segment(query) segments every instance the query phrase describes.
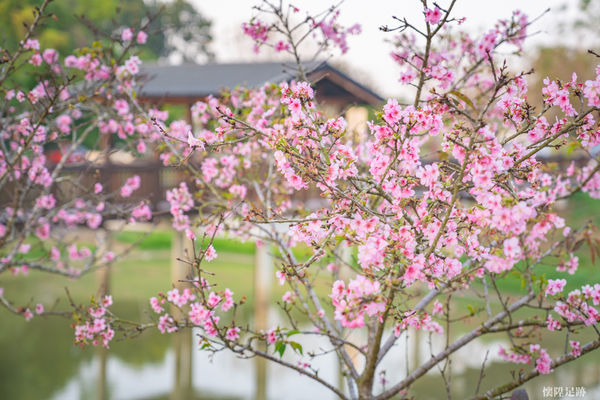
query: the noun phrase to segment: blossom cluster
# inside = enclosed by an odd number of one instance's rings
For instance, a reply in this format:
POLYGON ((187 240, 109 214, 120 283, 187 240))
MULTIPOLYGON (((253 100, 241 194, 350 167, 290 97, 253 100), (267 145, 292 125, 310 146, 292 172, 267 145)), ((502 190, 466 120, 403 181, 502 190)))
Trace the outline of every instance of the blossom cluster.
POLYGON ((99 344, 108 349, 110 341, 115 337, 115 332, 111 325, 113 317, 109 315, 108 308, 113 304, 112 296, 108 295, 103 297, 98 304, 93 304, 81 318, 75 326, 75 343, 82 346, 91 344, 96 348, 99 344))
MULTIPOLYGON (((307 11, 307 17, 302 23, 294 22, 290 16, 283 18, 281 13, 274 10, 272 11, 275 21, 269 23, 257 17, 248 22, 242 23, 242 32, 253 40, 254 44, 253 48, 255 53, 259 52, 261 46, 266 45, 271 47, 277 52, 297 52, 297 46, 291 47, 290 42, 293 31, 297 31, 300 27, 304 27, 305 35, 311 33, 316 37, 318 31, 321 45, 325 47, 329 44, 333 47, 338 48, 342 54, 346 53, 349 49, 347 41, 348 36, 361 34, 361 26, 357 23, 347 27, 343 25, 338 21, 340 14, 340 10, 336 7, 332 7, 317 18, 311 16, 307 11)), ((293 12, 292 16, 297 15, 300 11, 299 7, 289 6, 293 12)))
POLYGON ((168 291, 166 295, 162 293, 150 299, 150 304, 154 312, 160 315, 157 326, 161 333, 170 333, 178 330, 180 326, 185 326, 189 323, 193 326, 202 328, 208 337, 215 337, 220 335, 232 341, 239 337, 240 327, 234 326, 219 326, 220 318, 216 311, 228 312, 235 304, 232 291, 228 289, 217 292, 208 290, 209 286, 204 279, 192 288, 184 288, 181 292, 176 288, 168 291), (186 316, 181 320, 177 320, 163 308, 168 304, 179 310, 186 316))
POLYGON ((340 321, 343 326, 349 328, 359 328, 364 326, 365 322, 365 316, 372 317, 380 315, 384 310, 385 303, 377 296, 380 291, 380 283, 374 280, 374 282, 363 276, 359 275, 354 279, 349 282, 347 288, 343 281, 336 281, 333 286, 331 295, 332 303, 335 308, 335 319, 340 321))

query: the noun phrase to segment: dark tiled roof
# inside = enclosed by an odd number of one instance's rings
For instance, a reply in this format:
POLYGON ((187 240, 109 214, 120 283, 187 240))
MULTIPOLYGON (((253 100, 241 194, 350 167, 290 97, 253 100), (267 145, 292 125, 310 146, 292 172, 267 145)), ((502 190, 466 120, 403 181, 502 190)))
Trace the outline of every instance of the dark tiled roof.
MULTIPOLYGON (((294 64, 284 64, 280 62, 265 62, 263 63, 192 64, 174 65, 166 65, 146 64, 142 66, 141 74, 144 78, 145 82, 139 92, 140 97, 151 98, 197 98, 217 94, 224 88, 232 89, 239 85, 254 88, 269 82, 279 83, 297 78, 297 70, 294 64)), ((326 62, 316 61, 310 63, 306 63, 303 67, 309 77, 313 74, 319 80, 326 76, 328 72, 336 75, 361 92, 365 92, 368 97, 383 100, 377 94, 352 79, 326 62)))

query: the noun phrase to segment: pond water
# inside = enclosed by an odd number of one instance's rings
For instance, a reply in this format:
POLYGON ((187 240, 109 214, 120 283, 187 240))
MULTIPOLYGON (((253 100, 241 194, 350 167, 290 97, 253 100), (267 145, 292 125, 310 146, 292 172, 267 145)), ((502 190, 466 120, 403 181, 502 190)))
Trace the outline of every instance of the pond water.
MULTIPOLYGON (((196 348, 193 332, 167 336, 154 332, 147 332, 137 339, 112 343, 111 350, 73 347, 72 332, 64 320, 53 318, 37 318, 26 324, 22 319, 0 310, 0 352, 2 359, 0 366, 0 399, 36 400, 123 399, 336 399, 327 389, 295 372, 270 363, 265 364, 254 359, 240 359, 227 352, 218 353, 212 357, 196 348), (183 371, 175 367, 186 354, 191 354, 191 371, 183 371)), ((483 390, 510 380, 510 370, 520 367, 502 363, 496 355, 499 346, 508 344, 499 336, 485 342, 478 341, 456 353, 452 360, 452 367, 455 374, 452 383, 454 399, 464 399, 473 395, 480 373, 480 366, 486 351, 490 349, 485 377, 482 383, 483 390)), ((531 399, 543 399, 543 386, 561 387, 583 386, 587 393, 584 399, 600 399, 600 357, 593 353, 557 371, 527 384, 526 388, 531 399)), ((402 338, 387 358, 384 367, 387 379, 393 382, 406 374, 405 364, 414 365, 429 357, 429 335, 412 333, 402 338)), ((412 392, 416 399, 435 399, 446 398, 444 385, 438 372, 433 371, 415 385, 412 392)), ((320 376, 331 382, 339 382, 337 363, 333 356, 324 356, 312 365, 319 370, 320 376)), ((328 348, 327 343, 319 339, 299 340, 305 348, 328 348)), ((295 356, 287 353, 284 359, 293 361, 295 356)), ((433 348, 442 345, 434 337, 433 348)), ((273 309, 270 316, 278 314, 273 309)))

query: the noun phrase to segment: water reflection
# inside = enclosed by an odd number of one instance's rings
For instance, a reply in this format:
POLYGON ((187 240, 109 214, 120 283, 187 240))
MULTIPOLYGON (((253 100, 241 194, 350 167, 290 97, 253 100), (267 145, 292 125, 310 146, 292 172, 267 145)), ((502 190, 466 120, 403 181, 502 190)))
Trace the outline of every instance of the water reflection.
MULTIPOLYGON (((211 358, 208 354, 197 350, 195 335, 192 331, 178 335, 167 336, 152 332, 132 341, 115 342, 107 353, 93 349, 82 350, 72 346, 72 333, 63 320, 41 318, 25 325, 20 318, 0 314, 0 350, 2 357, 0 376, 0 399, 53 399, 57 400, 96 399, 278 399, 336 399, 329 391, 294 371, 283 368, 271 363, 258 363, 256 359, 242 360, 227 352, 219 352, 211 358), (182 357, 189 356, 192 365, 191 371, 175 367, 185 365, 182 357), (16 343, 28 343, 17 347, 16 343)), ((452 385, 454 398, 463 399, 473 395, 480 373, 480 366, 486 351, 490 349, 482 391, 511 379, 510 370, 520 368, 501 363, 497 355, 498 345, 508 345, 498 336, 492 340, 475 342, 457 352, 451 361, 454 374, 452 385)), ((584 386, 587 392, 586 400, 600 398, 600 364, 596 355, 591 354, 554 373, 529 383, 526 387, 531 399, 542 399, 542 387, 547 386, 584 386)), ((429 334, 411 332, 401 338, 384 363, 387 379, 392 382, 406 376, 406 360, 412 368, 430 357, 429 334)), ((435 370, 428 374, 413 387, 418 399, 437 399, 446 397, 443 382, 435 370)), ((320 370, 319 375, 331 383, 339 380, 337 360, 331 355, 320 358, 312 366, 320 370)), ((305 349, 330 348, 325 340, 312 337, 299 340, 305 349)), ((432 344, 434 351, 444 344, 434 335, 432 344)), ((283 358, 294 363, 298 357, 292 353, 286 354, 283 358)), ((562 347, 562 339, 555 343, 555 350, 562 347)))
POLYGON ((193 360, 194 348, 192 345, 192 330, 186 329, 173 334, 173 351, 174 357, 173 364, 174 368, 173 375, 174 382, 172 391, 170 396, 170 400, 184 400, 192 397, 193 391, 193 384, 192 380, 193 372, 193 360))
MULTIPOLYGON (((163 360, 157 363, 147 363, 140 368, 129 364, 110 354, 107 360, 107 392, 111 399, 173 399, 177 398, 214 399, 278 399, 284 397, 288 399, 336 399, 330 392, 293 371, 255 360, 241 360, 226 352, 218 353, 211 360, 206 353, 192 350, 192 371, 187 386, 185 370, 177 379, 175 372, 177 363, 176 346, 182 337, 173 336, 174 344, 167 352, 163 360)), ((477 341, 470 346, 459 350, 453 360, 452 365, 455 376, 452 382, 453 393, 458 398, 466 398, 473 394, 479 377, 480 367, 487 349, 495 349, 508 343, 498 340, 490 342, 477 341)), ((535 383, 529 383, 526 387, 531 399, 541 398, 542 386, 585 386, 590 400, 594 388, 600 380, 600 367, 597 362, 585 363, 585 358, 555 374, 543 377, 535 383)), ((394 381, 406 375, 406 358, 411 363, 423 362, 430 354, 428 339, 413 332, 398 344, 392 357, 384 363, 387 379, 394 381)), ((100 356, 82 363, 77 373, 66 386, 51 398, 58 400, 88 398, 86 392, 96 381, 101 368, 100 356)), ((489 356, 483 388, 499 384, 510 378, 509 368, 492 351, 489 356)), ((419 399, 439 399, 445 392, 438 373, 433 371, 414 387, 419 399)), ((335 358, 326 356, 313 365, 320 370, 320 375, 330 381, 336 381, 338 372, 335 358)), ((303 341, 305 347, 326 347, 326 342, 312 339, 303 341)), ((292 361, 296 358, 290 354, 283 358, 292 361)), ((443 345, 434 339, 433 348, 443 345)))
POLYGON ((96 400, 108 400, 109 396, 107 390, 107 378, 106 374, 107 370, 107 365, 108 349, 102 348, 97 350, 98 369, 96 385, 96 400))
MULTIPOLYGON (((97 388, 98 376, 102 374, 101 357, 95 357, 81 363, 77 372, 66 385, 49 398, 57 400, 89 398, 96 397, 89 393, 90 388, 96 388, 97 392, 106 392, 110 399, 172 399, 176 398, 187 399, 252 399, 259 396, 270 399, 279 398, 285 392, 287 399, 304 399, 308 398, 329 399, 335 398, 328 391, 310 383, 296 372, 279 368, 263 363, 264 370, 262 379, 256 374, 262 368, 256 368, 257 360, 241 360, 229 353, 218 353, 211 359, 205 352, 191 351, 192 361, 191 385, 185 386, 185 372, 177 379, 174 366, 177 365, 176 342, 165 354, 164 359, 156 363, 149 362, 140 367, 130 365, 109 352, 106 363, 106 388, 97 388), (256 384, 262 381, 264 388, 256 384)), ((335 379, 337 369, 328 360, 317 364, 323 371, 323 376, 328 379, 335 379)), ((181 341, 182 337, 173 336, 174 341, 181 341)))

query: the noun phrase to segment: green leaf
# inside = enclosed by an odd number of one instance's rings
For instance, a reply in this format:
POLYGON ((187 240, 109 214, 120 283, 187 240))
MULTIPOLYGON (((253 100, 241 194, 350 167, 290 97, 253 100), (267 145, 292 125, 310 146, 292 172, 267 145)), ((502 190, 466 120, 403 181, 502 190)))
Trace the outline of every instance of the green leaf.
POLYGON ((275 349, 274 353, 279 353, 281 359, 285 351, 286 347, 286 343, 282 341, 279 341, 275 343, 275 349))
POLYGON ((289 343, 295 351, 299 353, 301 355, 303 355, 303 350, 302 346, 299 343, 291 341, 289 343))
POLYGON ((575 141, 574 141, 570 143, 567 149, 567 155, 570 155, 573 151, 579 147, 580 147, 579 142, 575 141))
POLYGON ((287 332, 286 336, 289 337, 300 333, 300 331, 296 330, 292 330, 288 332, 287 332))
POLYGON ((460 92, 456 90, 455 90, 448 92, 457 98, 463 101, 468 105, 474 110, 475 110, 474 104, 472 102, 469 98, 460 92))
POLYGON ((469 310, 471 316, 475 315, 476 313, 476 311, 473 306, 469 304, 470 305, 467 305, 468 310, 469 310))

